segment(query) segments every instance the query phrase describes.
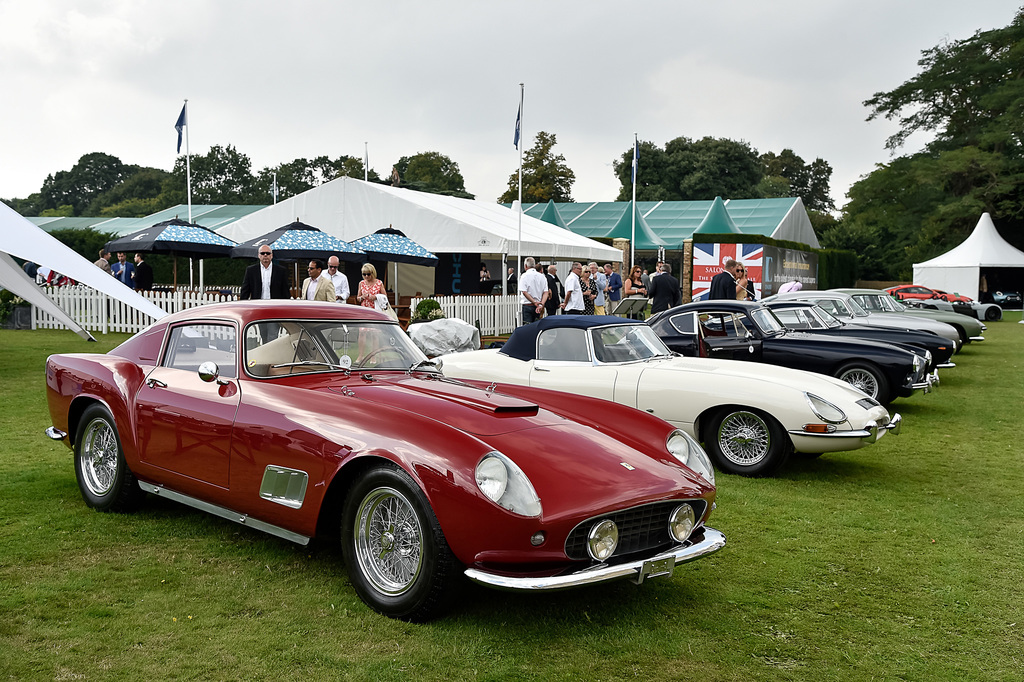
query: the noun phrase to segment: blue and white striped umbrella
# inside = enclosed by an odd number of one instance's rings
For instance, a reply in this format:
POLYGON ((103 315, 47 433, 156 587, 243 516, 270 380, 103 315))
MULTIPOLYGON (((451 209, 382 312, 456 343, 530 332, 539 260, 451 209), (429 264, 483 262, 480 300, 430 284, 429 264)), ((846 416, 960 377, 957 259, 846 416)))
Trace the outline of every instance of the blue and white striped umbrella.
POLYGON ((435 266, 438 262, 437 256, 404 235, 401 231, 388 227, 354 241, 352 244, 365 252, 368 259, 392 262, 399 262, 427 266, 435 266))
POLYGON ((274 252, 275 259, 286 260, 315 259, 326 259, 333 255, 338 256, 340 260, 361 261, 365 256, 363 251, 346 242, 323 232, 318 228, 296 221, 259 237, 246 241, 232 249, 231 256, 235 258, 256 258, 260 246, 269 245, 274 252))

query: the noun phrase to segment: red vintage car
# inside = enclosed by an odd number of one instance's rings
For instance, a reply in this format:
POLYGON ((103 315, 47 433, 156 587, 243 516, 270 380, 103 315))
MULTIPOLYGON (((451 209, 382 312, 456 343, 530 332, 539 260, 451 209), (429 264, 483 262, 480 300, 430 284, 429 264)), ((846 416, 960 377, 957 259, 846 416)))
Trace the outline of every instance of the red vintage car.
POLYGON ((492 587, 535 591, 566 588, 620 578, 644 579, 671 574, 675 566, 719 550, 726 538, 705 524, 715 504, 714 473, 706 454, 692 438, 652 415, 606 401, 530 388, 449 380, 385 315, 361 307, 300 301, 254 301, 204 306, 168 316, 106 354, 51 355, 45 370, 52 424, 46 434, 72 447, 79 486, 87 505, 101 511, 128 511, 150 494, 162 496, 303 545, 315 536, 339 537, 351 583, 367 605, 388 616, 421 621, 441 611, 463 576, 492 587))
POLYGON ((919 285, 910 284, 912 285, 901 285, 885 289, 886 292, 900 300, 927 300, 936 299, 953 303, 958 302, 968 303, 973 302, 971 298, 957 294, 933 289, 919 285))

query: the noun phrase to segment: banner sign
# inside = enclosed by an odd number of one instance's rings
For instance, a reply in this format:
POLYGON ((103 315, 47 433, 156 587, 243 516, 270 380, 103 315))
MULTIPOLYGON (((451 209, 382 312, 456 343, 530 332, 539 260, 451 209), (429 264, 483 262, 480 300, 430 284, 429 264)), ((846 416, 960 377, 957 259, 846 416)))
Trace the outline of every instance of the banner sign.
POLYGON ((743 264, 748 278, 754 285, 757 300, 775 294, 783 283, 796 279, 807 289, 817 289, 818 254, 760 244, 743 244, 693 243, 693 253, 691 294, 692 300, 707 300, 711 279, 724 269, 725 260, 732 259, 743 264))

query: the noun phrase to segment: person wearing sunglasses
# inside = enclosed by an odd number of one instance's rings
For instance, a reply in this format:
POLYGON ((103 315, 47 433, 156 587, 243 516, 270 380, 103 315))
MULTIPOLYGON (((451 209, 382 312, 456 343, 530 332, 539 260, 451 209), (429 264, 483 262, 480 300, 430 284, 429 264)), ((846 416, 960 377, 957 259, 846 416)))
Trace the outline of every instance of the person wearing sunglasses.
POLYGON ((375 308, 376 295, 386 293, 384 287, 383 282, 377 278, 377 274, 374 266, 369 263, 365 263, 361 269, 362 281, 359 283, 358 290, 357 302, 365 307, 371 308, 375 308))
POLYGON ((340 262, 338 256, 331 256, 328 260, 328 268, 326 275, 332 282, 335 288, 335 300, 340 303, 346 303, 350 295, 350 288, 347 275, 340 271, 340 262))
POLYGON ((306 300, 314 301, 325 301, 334 302, 336 295, 334 285, 330 278, 323 275, 323 262, 318 259, 310 260, 307 270, 310 275, 304 280, 302 288, 302 298, 306 300))
POLYGON ((288 274, 284 268, 273 264, 273 253, 271 247, 265 244, 260 246, 257 251, 259 262, 247 268, 244 274, 239 300, 264 299, 287 299, 291 298, 288 274))

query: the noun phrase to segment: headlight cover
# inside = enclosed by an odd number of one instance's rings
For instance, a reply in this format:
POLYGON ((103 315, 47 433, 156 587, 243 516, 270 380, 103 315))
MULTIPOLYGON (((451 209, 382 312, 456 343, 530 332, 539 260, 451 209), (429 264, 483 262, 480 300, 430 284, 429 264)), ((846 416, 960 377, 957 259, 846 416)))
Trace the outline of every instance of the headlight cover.
POLYGON ((804 394, 813 413, 821 420, 831 424, 838 424, 846 421, 847 417, 844 412, 840 408, 818 396, 809 393, 804 394))
POLYGON ((700 475, 711 485, 715 485, 715 474, 711 461, 701 446, 692 437, 680 430, 675 430, 669 435, 666 445, 668 451, 686 466, 700 475))
POLYGON ((475 479, 480 492, 500 506, 515 514, 528 517, 539 517, 542 509, 540 500, 532 484, 522 470, 508 457, 497 451, 492 451, 482 457, 475 468, 475 479))

